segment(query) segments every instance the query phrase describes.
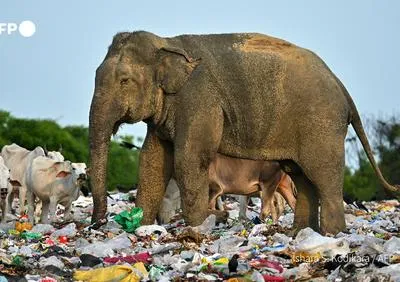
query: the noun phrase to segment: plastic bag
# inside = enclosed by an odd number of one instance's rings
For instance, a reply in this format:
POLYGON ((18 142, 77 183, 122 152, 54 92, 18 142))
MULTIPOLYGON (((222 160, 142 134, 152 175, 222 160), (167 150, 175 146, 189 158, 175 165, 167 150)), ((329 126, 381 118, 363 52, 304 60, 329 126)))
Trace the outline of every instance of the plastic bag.
POLYGON ((150 254, 146 252, 147 253, 141 253, 134 255, 127 256, 111 257, 107 257, 103 259, 104 263, 108 263, 113 264, 119 262, 126 262, 130 264, 137 263, 137 262, 146 263, 146 264, 150 262, 151 262, 151 256, 150 254))
POLYGON ((113 266, 104 268, 100 268, 92 270, 84 271, 79 271, 79 270, 74 273, 74 279, 84 281, 90 282, 105 281, 110 281, 133 282, 138 282, 148 274, 144 266, 139 266, 135 264, 134 266, 122 265, 113 266))
POLYGON ((40 233, 44 235, 53 233, 55 230, 55 229, 52 225, 48 224, 37 224, 32 228, 31 232, 40 233))
POLYGON ((56 267, 60 269, 64 268, 64 263, 61 261, 55 256, 51 256, 47 258, 42 257, 39 261, 39 264, 41 268, 43 268, 51 265, 56 267))
POLYGON ((350 251, 348 242, 342 238, 337 239, 323 236, 308 227, 299 231, 295 239, 295 251, 304 254, 308 254, 312 256, 319 254, 324 257, 329 258, 335 257, 337 255, 347 255, 350 251))
POLYGON ((201 225, 194 227, 193 228, 195 231, 201 233, 206 234, 210 233, 215 226, 216 224, 216 215, 212 214, 210 214, 203 222, 201 225))
POLYGON ((50 236, 50 237, 55 238, 57 238, 61 236, 65 236, 69 238, 71 238, 75 237, 77 232, 76 228, 76 224, 74 223, 70 223, 61 229, 54 231, 50 236))
POLYGON ((31 230, 32 228, 32 224, 28 222, 16 222, 15 225, 15 230, 17 230, 19 232, 28 231, 26 230, 31 230))
POLYGON ((20 234, 21 238, 23 238, 29 240, 41 239, 42 238, 42 234, 38 233, 31 232, 25 231, 20 234))
POLYGON ((148 236, 153 234, 154 233, 160 233, 160 235, 163 235, 168 233, 166 229, 162 226, 156 225, 144 225, 146 226, 142 226, 138 227, 135 231, 135 234, 140 237, 148 236))
POLYGON ((133 208, 129 211, 125 210, 115 216, 114 215, 114 220, 121 225, 123 230, 130 233, 134 232, 140 225, 140 223, 143 217, 143 210, 140 208, 137 207, 133 208))
POLYGON ((81 254, 90 254, 97 257, 103 257, 112 256, 114 255, 114 251, 116 251, 124 249, 131 247, 131 242, 127 235, 127 233, 124 233, 114 238, 104 242, 95 242, 91 244, 85 245, 80 248, 76 248, 77 251, 81 254))

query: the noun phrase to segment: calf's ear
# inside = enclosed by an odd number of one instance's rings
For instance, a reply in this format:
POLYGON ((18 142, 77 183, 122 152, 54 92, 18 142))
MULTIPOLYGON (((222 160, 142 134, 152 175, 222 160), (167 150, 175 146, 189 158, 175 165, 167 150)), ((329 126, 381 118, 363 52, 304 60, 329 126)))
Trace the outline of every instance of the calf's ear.
POLYGON ((70 172, 65 171, 61 171, 55 176, 58 178, 64 178, 71 174, 70 172))
POLYGON ((9 181, 12 186, 14 187, 18 187, 22 186, 19 181, 15 180, 11 180, 9 181))

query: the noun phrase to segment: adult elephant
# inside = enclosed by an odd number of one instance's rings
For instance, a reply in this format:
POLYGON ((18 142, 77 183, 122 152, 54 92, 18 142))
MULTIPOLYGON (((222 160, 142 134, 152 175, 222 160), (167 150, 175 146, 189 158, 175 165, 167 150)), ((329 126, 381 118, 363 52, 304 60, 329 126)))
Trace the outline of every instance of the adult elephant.
POLYGON ((319 57, 310 51, 279 39, 260 34, 185 35, 169 38, 163 38, 148 32, 141 31, 129 33, 125 32, 116 34, 106 56, 96 72, 95 89, 90 111, 90 125, 89 129, 92 191, 94 200, 93 222, 101 219, 106 211, 105 181, 108 150, 111 135, 116 133, 121 123, 147 122, 148 129, 140 157, 140 167, 137 205, 143 208, 144 215, 143 224, 153 223, 164 194, 165 188, 173 172, 181 191, 183 214, 187 223, 191 225, 201 224, 208 214, 208 165, 217 152, 232 157, 257 160, 277 160, 294 181, 298 191, 294 225, 296 229, 309 226, 324 233, 336 233, 345 228, 343 203, 344 145, 348 124, 352 124, 383 186, 390 192, 397 192, 397 188, 388 184, 377 167, 355 106, 344 86, 319 57), (317 207, 321 205, 319 225, 317 207))

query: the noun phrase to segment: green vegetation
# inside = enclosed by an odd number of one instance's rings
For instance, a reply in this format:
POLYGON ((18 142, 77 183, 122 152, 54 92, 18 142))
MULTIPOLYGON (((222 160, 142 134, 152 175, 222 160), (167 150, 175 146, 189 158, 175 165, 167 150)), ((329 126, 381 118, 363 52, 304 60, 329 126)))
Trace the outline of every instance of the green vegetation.
MULTIPOLYGON (((66 159, 76 162, 88 162, 88 128, 81 126, 70 126, 62 127, 52 120, 41 120, 17 118, 4 111, 0 111, 0 148, 7 144, 16 143, 30 150, 37 146, 46 146, 48 150, 58 150, 62 146, 62 152, 66 159)), ((390 184, 400 184, 400 120, 393 117, 386 120, 369 119, 366 123, 373 148, 383 174, 390 184)), ((357 165, 351 169, 346 167, 344 189, 346 193, 361 200, 382 199, 387 197, 365 155, 361 146, 357 145, 352 148, 353 158, 357 165)), ((117 141, 125 141, 133 143, 133 136, 124 136, 112 141, 110 146, 107 180, 108 189, 112 190, 117 187, 128 189, 138 182, 138 161, 139 151, 130 150, 120 146, 117 141)), ((357 144, 357 138, 351 135, 348 139, 350 144, 357 144)), ((138 137, 137 142, 143 141, 138 137)))
MULTIPOLYGON (((50 151, 62 149, 62 153, 66 159, 75 162, 84 162, 88 164, 88 128, 83 126, 70 126, 62 127, 53 120, 48 120, 26 119, 13 117, 7 111, 0 111, 0 147, 14 143, 31 150, 38 146, 46 147, 50 151)), ((120 146, 117 142, 113 140, 110 147, 107 177, 107 186, 110 191, 118 187, 128 189, 137 183, 138 175, 138 158, 139 152, 134 150, 130 150, 120 146)), ((133 143, 133 136, 124 136, 119 139, 133 143)))

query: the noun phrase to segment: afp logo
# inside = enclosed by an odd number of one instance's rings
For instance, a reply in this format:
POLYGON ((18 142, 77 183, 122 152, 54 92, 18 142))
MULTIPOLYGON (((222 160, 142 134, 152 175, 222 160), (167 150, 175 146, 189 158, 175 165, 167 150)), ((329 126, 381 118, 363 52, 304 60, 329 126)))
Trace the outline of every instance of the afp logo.
POLYGON ((20 35, 24 37, 31 37, 36 31, 36 26, 32 21, 26 20, 18 24, 16 23, 4 23, 0 22, 0 37, 3 36, 11 35, 17 32, 19 32, 20 35))

